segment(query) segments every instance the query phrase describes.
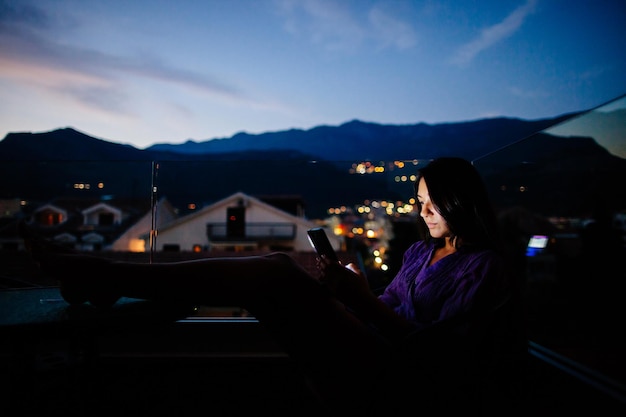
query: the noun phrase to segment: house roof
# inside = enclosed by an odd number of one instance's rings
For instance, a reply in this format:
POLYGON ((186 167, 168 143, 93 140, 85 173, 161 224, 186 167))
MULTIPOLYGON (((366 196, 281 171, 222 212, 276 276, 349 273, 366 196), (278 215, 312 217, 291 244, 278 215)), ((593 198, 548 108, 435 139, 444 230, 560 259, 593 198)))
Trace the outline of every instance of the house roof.
POLYGON ((302 217, 296 216, 265 202, 260 199, 239 191, 227 197, 210 204, 195 212, 178 218, 159 228, 161 233, 162 232, 175 228, 180 225, 203 216, 223 206, 230 206, 234 204, 252 204, 263 207, 263 209, 280 217, 288 217, 292 221, 308 226, 313 226, 314 222, 302 217))

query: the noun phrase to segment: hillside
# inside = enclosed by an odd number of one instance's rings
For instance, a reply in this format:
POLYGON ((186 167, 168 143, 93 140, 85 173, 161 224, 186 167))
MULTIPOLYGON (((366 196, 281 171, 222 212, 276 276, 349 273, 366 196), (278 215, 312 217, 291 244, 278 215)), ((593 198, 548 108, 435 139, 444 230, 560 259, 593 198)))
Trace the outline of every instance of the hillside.
MULTIPOLYGON (((393 160, 424 160, 443 155, 456 155, 479 161, 477 165, 494 191, 494 200, 511 197, 497 192, 503 184, 524 182, 535 184, 533 198, 525 197, 524 204, 549 214, 550 204, 545 203, 554 195, 562 195, 574 212, 581 203, 577 189, 564 191, 562 178, 580 179, 572 186, 582 190, 597 190, 597 184, 590 184, 580 167, 601 172, 608 166, 617 166, 617 172, 624 172, 624 160, 613 156, 590 137, 574 138, 532 134, 568 118, 564 117, 529 122, 513 119, 489 119, 473 122, 402 126, 381 125, 353 121, 337 127, 323 126, 306 131, 293 130, 258 135, 236 134, 232 138, 177 145, 156 145, 143 150, 94 138, 69 128, 43 133, 10 133, 0 143, 0 198, 20 198, 43 203, 55 197, 68 196, 150 198, 154 186, 183 212, 191 204, 202 206, 238 191, 254 195, 299 195, 305 201, 307 216, 322 217, 328 207, 351 206, 373 199, 406 200, 414 193, 410 183, 396 181, 395 176, 413 174, 415 168, 409 163, 400 173, 393 160), (356 175, 349 173, 353 163, 366 160, 385 167, 385 174, 356 175), (490 153, 503 148, 496 156, 490 153)), ((608 175, 604 184, 615 182, 608 175)), ((621 193, 615 198, 624 199, 621 193)))

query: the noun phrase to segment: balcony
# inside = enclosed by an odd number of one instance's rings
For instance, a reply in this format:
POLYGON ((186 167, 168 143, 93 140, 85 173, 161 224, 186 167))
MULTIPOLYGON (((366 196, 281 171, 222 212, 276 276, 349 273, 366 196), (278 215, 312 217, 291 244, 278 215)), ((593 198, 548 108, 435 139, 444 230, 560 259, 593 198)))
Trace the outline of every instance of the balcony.
MULTIPOLYGON (((308 393, 288 356, 273 344, 253 317, 194 316, 153 323, 162 317, 162 310, 152 311, 149 304, 119 304, 120 315, 101 317, 86 309, 68 309, 56 293, 40 295, 39 291, 56 291, 54 280, 37 272, 18 239, 0 226, 0 271, 2 334, 0 338, 0 379, 10 404, 20 407, 24 415, 44 415, 55 409, 62 415, 167 415, 209 412, 225 415, 252 415, 276 411, 288 401, 291 406, 283 415, 314 415, 308 393), (37 308, 54 310, 41 316, 52 323, 38 323, 30 313, 37 308), (6 321, 12 314, 26 322, 22 327, 6 321), (11 305, 7 297, 37 295, 11 305)), ((607 202, 615 209, 614 224, 621 240, 617 248, 623 252, 626 235, 626 193, 614 179, 625 178, 624 148, 615 147, 613 134, 606 136, 605 116, 620 114, 622 127, 625 102, 620 105, 594 111, 475 160, 500 210, 512 216, 503 218, 513 233, 507 241, 515 250, 521 241, 520 264, 516 265, 528 304, 529 361, 524 410, 529 415, 565 415, 592 410, 595 415, 626 416, 626 372, 623 292, 618 288, 624 277, 607 266, 623 266, 626 257, 588 250, 582 239, 594 203, 607 202), (528 238, 538 233, 551 237, 546 253, 531 256, 525 254, 528 238)), ((225 210, 210 218, 223 222, 211 223, 199 215, 187 230, 197 232, 189 242, 204 247, 205 236, 216 249, 246 248, 289 247, 302 236, 300 221, 230 224, 225 210)), ((36 179, 46 191, 55 190, 44 173, 68 172, 69 178, 92 170, 92 162, 44 162, 40 171, 22 162, 5 161, 4 190, 11 190, 18 179, 36 179)), ((374 175, 345 178, 338 174, 323 192, 344 202, 344 190, 356 189, 355 179, 384 196, 411 196, 411 184, 393 181, 416 169, 408 166, 379 176, 391 175, 380 183, 374 175)), ((184 170, 190 163, 169 162, 161 167, 159 193, 177 202, 189 202, 180 184, 198 188, 198 181, 184 170)), ((113 183, 132 184, 132 189, 146 189, 150 183, 150 167, 141 165, 131 175, 121 168, 131 164, 105 161, 97 172, 113 183)), ((167 235, 159 226, 159 242, 178 246, 178 252, 155 251, 159 261, 230 255, 219 251, 192 251, 173 238, 185 233, 167 235)), ((394 238, 387 253, 393 270, 402 251, 403 238, 411 240, 411 216, 388 215, 394 238)), ((319 189, 304 181, 294 181, 296 188, 263 175, 263 185, 272 188, 248 187, 256 193, 315 191, 319 189)), ((243 187, 236 181, 215 183, 203 190, 202 201, 220 202, 219 198, 243 187)), ((204 177, 225 176, 233 162, 207 162, 204 177)), ((109 252, 103 249, 99 255, 146 261, 148 253, 109 252)), ((15 199, 8 202, 20 216, 32 216, 34 207, 15 199)), ((313 267, 314 254, 292 250, 299 264, 313 267)), ((334 216, 353 225, 356 214, 338 211, 334 216)), ((56 225, 39 230, 53 237, 66 230, 56 225)), ((275 162, 276 172, 295 172, 290 160, 282 166, 275 162)), ((328 199, 309 193, 307 201, 320 205, 328 199)), ((262 217, 248 209, 242 216, 257 220, 262 217)), ((601 240, 590 248, 606 248, 606 240, 601 240)), ((32 184, 25 182, 19 195, 26 194, 32 184)), ((165 210, 160 210, 158 220, 166 220, 165 210)), ((219 207, 239 207, 236 201, 219 207)), ((315 172, 315 184, 319 184, 320 171, 315 172)))
POLYGON ((260 223, 247 223, 236 226, 228 223, 209 223, 205 226, 208 239, 212 247, 217 247, 227 245, 240 244, 257 247, 271 246, 277 244, 283 245, 295 239, 297 227, 294 223, 271 223, 264 222, 260 223))

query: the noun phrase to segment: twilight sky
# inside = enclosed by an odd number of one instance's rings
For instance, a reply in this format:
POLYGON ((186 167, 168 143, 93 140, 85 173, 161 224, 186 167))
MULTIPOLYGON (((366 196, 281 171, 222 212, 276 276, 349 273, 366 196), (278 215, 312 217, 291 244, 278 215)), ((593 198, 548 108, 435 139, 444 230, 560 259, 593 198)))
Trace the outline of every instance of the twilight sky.
POLYGON ((228 137, 242 131, 253 134, 294 128, 307 129, 320 125, 338 125, 354 119, 385 124, 400 124, 456 122, 498 116, 538 119, 595 107, 626 93, 626 0, 183 0, 0 0, 0 141, 8 132, 44 132, 67 126, 108 141, 131 144, 142 149, 156 143, 178 143, 228 137))

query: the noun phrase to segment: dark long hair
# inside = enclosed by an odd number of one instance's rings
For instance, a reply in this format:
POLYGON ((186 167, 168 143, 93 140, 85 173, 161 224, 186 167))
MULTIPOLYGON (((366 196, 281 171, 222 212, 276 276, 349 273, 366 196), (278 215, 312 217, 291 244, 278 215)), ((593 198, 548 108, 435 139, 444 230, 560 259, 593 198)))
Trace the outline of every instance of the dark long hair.
MULTIPOLYGON (((468 161, 462 158, 454 157, 441 157, 433 160, 422 168, 418 169, 417 176, 414 186, 416 195, 420 178, 424 179, 432 202, 435 209, 446 221, 450 230, 452 243, 458 248, 499 249, 499 236, 496 216, 484 183, 476 168, 468 161)), ((423 236, 427 240, 433 239, 430 234, 423 220, 420 215, 418 223, 423 236)), ((421 212, 421 203, 418 207, 421 212)))

